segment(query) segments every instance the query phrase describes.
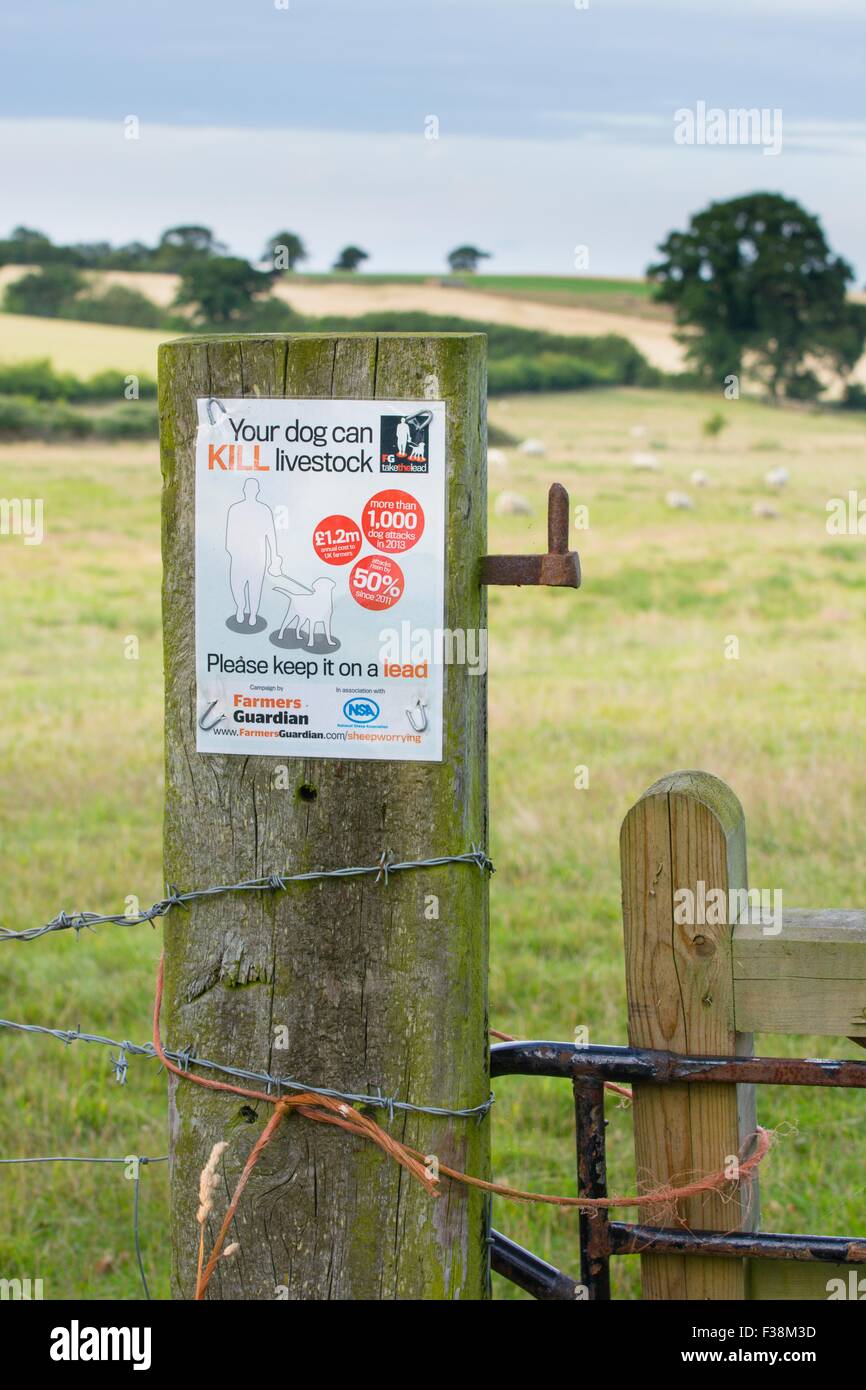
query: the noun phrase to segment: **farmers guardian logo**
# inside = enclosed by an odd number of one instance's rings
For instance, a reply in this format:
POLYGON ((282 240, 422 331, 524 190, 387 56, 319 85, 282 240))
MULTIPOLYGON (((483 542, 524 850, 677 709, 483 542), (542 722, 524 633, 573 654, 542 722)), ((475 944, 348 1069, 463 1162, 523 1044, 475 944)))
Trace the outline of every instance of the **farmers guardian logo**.
POLYGON ((426 474, 429 470, 429 427, 433 417, 431 411, 423 410, 413 415, 402 416, 382 415, 380 429, 380 473, 394 473, 426 474))

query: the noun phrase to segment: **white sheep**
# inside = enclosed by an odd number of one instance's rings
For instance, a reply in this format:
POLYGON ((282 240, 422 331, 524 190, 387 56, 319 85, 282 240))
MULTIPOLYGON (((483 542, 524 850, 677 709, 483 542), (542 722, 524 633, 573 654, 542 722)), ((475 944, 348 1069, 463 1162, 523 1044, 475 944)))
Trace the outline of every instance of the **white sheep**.
POLYGON ((533 508, 527 499, 521 495, 513 492, 503 492, 497 496, 494 506, 494 511, 497 516, 518 515, 532 515, 533 508))
POLYGON ((489 466, 496 469, 506 469, 508 461, 506 455, 503 450, 496 448, 489 448, 487 457, 489 466))
POLYGON ((634 452, 631 458, 632 465, 636 470, 653 471, 658 471, 660 466, 658 460, 654 454, 649 452, 634 452))
POLYGON ((780 514, 778 508, 768 502, 758 501, 753 504, 752 512, 755 517, 765 519, 777 519, 780 514))
POLYGON ((703 469, 696 469, 690 474, 690 479, 693 485, 697 487, 704 487, 708 485, 710 481, 709 475, 703 469))
POLYGON ((520 452, 527 455, 538 456, 543 456, 546 452, 545 446, 543 442, 539 440, 530 438, 522 442, 520 446, 520 452))
POLYGON ((779 490, 787 484, 790 476, 788 470, 782 466, 777 466, 766 473, 765 478, 765 483, 770 487, 779 490))
POLYGON ((689 510, 694 509, 694 501, 688 494, 673 490, 667 493, 665 499, 667 506, 673 509, 684 510, 689 510))

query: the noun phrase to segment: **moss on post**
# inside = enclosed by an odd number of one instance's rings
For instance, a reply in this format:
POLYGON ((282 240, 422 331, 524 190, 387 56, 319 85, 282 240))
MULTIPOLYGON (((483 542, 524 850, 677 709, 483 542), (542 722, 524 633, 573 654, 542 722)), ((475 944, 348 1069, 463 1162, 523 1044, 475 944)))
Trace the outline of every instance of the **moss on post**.
MULTIPOLYGON (((486 628, 486 597, 478 582, 478 559, 486 551, 485 346, 483 335, 339 335, 188 338, 165 344, 160 353, 166 711, 165 873, 183 888, 291 869, 374 863, 386 845, 402 858, 422 858, 487 844, 486 681, 463 665, 445 666, 444 758, 441 764, 291 759, 291 788, 275 788, 273 758, 197 754, 195 745, 194 488, 196 397, 213 395, 306 398, 439 399, 447 404, 447 530, 445 627, 486 628)), ((448 1108, 476 1106, 487 1097, 487 877, 464 865, 393 875, 386 888, 365 878, 295 884, 284 894, 215 898, 168 917, 164 1041, 234 1065, 288 1075, 313 1085, 384 1094, 448 1108), (425 898, 439 897, 438 921, 425 918, 425 898), (288 1029, 288 1050, 273 1046, 279 1028, 288 1029)), ((441 1197, 433 1200, 398 1166, 339 1130, 293 1116, 265 1152, 241 1202, 231 1239, 241 1242, 237 1256, 218 1265, 207 1296, 228 1299, 477 1299, 486 1296, 483 1196, 443 1181, 441 1197)), ((170 1098, 173 1286, 175 1297, 190 1298, 195 1285, 197 1180, 214 1142, 225 1138, 225 1201, 268 1115, 250 1119, 243 1101, 172 1080, 170 1098)), ((488 1177, 488 1123, 397 1113, 390 1127, 397 1139, 452 1166, 488 1177)))

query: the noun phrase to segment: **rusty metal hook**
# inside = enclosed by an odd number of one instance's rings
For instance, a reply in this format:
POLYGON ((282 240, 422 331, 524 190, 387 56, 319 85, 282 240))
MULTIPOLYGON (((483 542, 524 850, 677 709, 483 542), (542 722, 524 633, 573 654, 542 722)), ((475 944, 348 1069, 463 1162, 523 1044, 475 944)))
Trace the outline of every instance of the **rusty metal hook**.
POLYGON ((548 502, 548 553, 539 555, 492 555, 481 557, 481 583, 488 585, 538 585, 579 588, 580 584, 580 564, 577 552, 568 550, 570 509, 568 492, 560 483, 553 483, 549 489, 548 502))

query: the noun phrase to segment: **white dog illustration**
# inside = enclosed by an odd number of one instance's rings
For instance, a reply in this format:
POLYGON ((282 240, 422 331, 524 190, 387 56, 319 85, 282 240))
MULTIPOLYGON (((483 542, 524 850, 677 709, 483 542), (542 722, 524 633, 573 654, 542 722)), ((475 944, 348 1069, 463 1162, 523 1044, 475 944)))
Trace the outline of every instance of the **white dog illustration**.
POLYGON ((295 588, 287 589, 275 585, 275 590, 289 598, 289 603, 277 636, 282 640, 287 629, 295 626, 299 639, 305 626, 307 630, 306 646, 313 648, 316 628, 321 626, 329 645, 334 645, 331 628, 335 582, 328 578, 317 578, 310 589, 291 577, 283 576, 295 588))

